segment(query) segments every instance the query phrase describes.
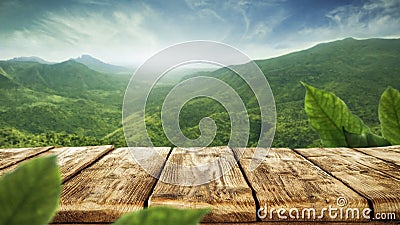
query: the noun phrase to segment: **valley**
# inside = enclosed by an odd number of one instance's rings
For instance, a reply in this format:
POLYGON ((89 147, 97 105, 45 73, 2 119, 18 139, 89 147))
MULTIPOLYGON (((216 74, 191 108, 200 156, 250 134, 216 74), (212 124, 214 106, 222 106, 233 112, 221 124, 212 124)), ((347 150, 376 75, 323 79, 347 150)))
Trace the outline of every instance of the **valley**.
MULTIPOLYGON (((82 62, 72 60, 51 64, 28 61, 0 61, 0 147, 21 147, 51 145, 62 146, 72 146, 113 144, 119 147, 126 145, 121 122, 121 112, 124 93, 131 74, 118 72, 119 67, 112 67, 115 71, 97 71, 82 62)), ((276 132, 273 147, 311 147, 320 145, 318 134, 310 128, 304 109, 304 99, 305 91, 300 80, 321 89, 334 92, 348 104, 349 108, 378 134, 379 128, 377 117, 379 97, 388 85, 400 90, 400 39, 374 39, 358 40, 349 38, 342 40, 321 44, 309 49, 270 59, 256 61, 268 80, 275 98, 277 113, 276 132)), ((165 96, 175 83, 198 75, 215 77, 231 85, 243 99, 250 117, 251 133, 248 146, 255 146, 259 134, 260 120, 258 105, 250 89, 236 74, 224 67, 216 70, 199 73, 195 71, 187 71, 187 75, 180 73, 178 77, 165 79, 165 83, 158 85, 152 90, 146 110, 146 123, 151 139, 156 146, 172 146, 162 131, 160 109, 165 96)), ((197 98, 188 102, 183 109, 180 116, 180 123, 183 134, 191 138, 196 138, 200 134, 198 124, 201 118, 208 116, 215 120, 218 128, 217 135, 211 145, 227 145, 230 133, 229 116, 221 105, 211 99, 197 98)))

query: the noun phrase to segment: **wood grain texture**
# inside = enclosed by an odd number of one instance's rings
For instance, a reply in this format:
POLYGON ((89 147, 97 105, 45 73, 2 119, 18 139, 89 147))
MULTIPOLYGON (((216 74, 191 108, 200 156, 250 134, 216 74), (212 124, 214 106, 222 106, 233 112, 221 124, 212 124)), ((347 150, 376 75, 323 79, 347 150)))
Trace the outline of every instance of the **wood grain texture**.
MULTIPOLYGON (((49 156, 54 154, 57 155, 57 161, 60 168, 61 174, 64 181, 69 179, 73 176, 77 174, 83 169, 95 161, 99 158, 113 149, 113 145, 107 145, 105 146, 97 146, 75 147, 67 147, 53 148, 40 154, 36 155, 32 158, 49 156)), ((3 173, 12 171, 20 164, 15 164, 5 169, 0 171, 0 177, 3 173)))
MULTIPOLYGON (((279 222, 272 221, 268 222, 264 222, 234 223, 200 223, 200 225, 289 225, 314 225, 318 224, 327 225, 376 225, 399 225, 399 222, 393 221, 372 221, 363 223, 357 222, 347 222, 349 223, 341 222, 325 222, 321 221, 317 222, 300 222, 302 221, 296 222, 279 222)), ((110 224, 108 223, 60 223, 56 223, 54 224, 63 225, 101 225, 110 224)))
MULTIPOLYGON (((308 225, 316 223, 290 219, 256 222, 256 203, 239 165, 235 162, 232 152, 228 147, 207 148, 202 152, 188 152, 182 149, 174 149, 164 171, 161 172, 163 165, 150 157, 146 162, 150 171, 167 177, 175 182, 182 182, 190 186, 178 186, 158 182, 153 193, 152 190, 157 180, 144 171, 132 157, 128 148, 112 150, 112 146, 96 146, 92 147, 55 148, 51 147, 12 149, 0 149, 0 175, 15 168, 19 164, 29 159, 54 154, 58 154, 58 161, 65 181, 59 211, 55 219, 55 224, 109 224, 124 213, 144 208, 147 199, 149 206, 166 205, 176 207, 213 207, 212 213, 205 217, 203 225, 222 225, 227 223, 233 225, 281 225, 285 224, 308 225), (176 164, 183 164, 189 166, 210 162, 221 158, 226 161, 217 161, 219 172, 233 165, 233 167, 224 177, 220 177, 205 185, 199 186, 189 185, 200 178, 209 177, 216 178, 216 171, 208 170, 198 174, 177 172, 176 164)), ((396 222, 388 221, 373 221, 362 224, 399 224, 400 216, 400 146, 349 149, 345 148, 321 149, 271 149, 269 156, 265 160, 255 171, 249 172, 247 168, 255 151, 251 149, 234 149, 239 156, 244 154, 240 162, 261 206, 270 208, 313 207, 318 213, 318 207, 336 207, 336 198, 345 197, 348 202, 347 207, 363 209, 368 206, 366 199, 370 201, 375 213, 396 213, 396 222)), ((364 221, 329 222, 317 220, 318 224, 349 225, 364 221)), ((170 148, 156 148, 165 159, 170 148)), ((277 219, 276 210, 272 217, 277 219)), ((146 148, 136 148, 141 151, 146 148)))
POLYGON ((399 223, 395 221, 379 221, 359 222, 342 222, 322 221, 289 221, 291 222, 285 221, 287 222, 279 221, 264 221, 262 222, 242 223, 210 223, 204 224, 206 223, 201 223, 201 225, 289 225, 320 225, 318 224, 327 225, 398 225, 399 223))
MULTIPOLYGON (((235 223, 200 223, 200 225, 289 225, 314 225, 318 224, 327 225, 376 225, 397 225, 400 223, 396 221, 380 221, 358 222, 338 222, 318 221, 319 222, 312 221, 306 222, 308 221, 302 221, 294 222, 296 221, 287 222, 270 221, 266 222, 257 222, 235 223)), ((54 225, 56 224, 61 225, 101 225, 110 224, 108 223, 83 223, 79 224, 77 223, 69 224, 71 223, 66 224, 60 223, 62 224, 56 223, 54 225)))
POLYGON ((98 146, 76 147, 67 147, 55 148, 48 151, 43 155, 57 154, 58 165, 60 166, 61 173, 64 181, 69 179, 73 176, 77 174, 83 169, 101 157, 109 152, 113 149, 113 145, 108 145, 104 146, 98 146))
POLYGON ((348 148, 326 148, 322 149, 316 148, 311 149, 295 149, 301 154, 324 170, 328 172, 359 193, 371 201, 373 209, 375 213, 396 213, 397 217, 400 215, 400 180, 396 178, 399 169, 397 165, 372 157, 348 148), (391 171, 390 169, 394 169, 398 171, 391 171))
MULTIPOLYGON (((59 211, 56 215, 54 222, 61 222, 75 223, 86 222, 90 223, 95 222, 112 222, 123 214, 129 212, 143 208, 145 203, 149 196, 156 179, 143 170, 140 165, 136 163, 131 154, 129 148, 119 148, 111 152, 76 176, 67 181, 63 186, 59 211)), ((170 148, 157 148, 157 150, 165 159, 170 148)), ((153 163, 151 169, 156 173, 160 173, 163 165, 158 165, 153 163)), ((139 149, 145 153, 146 148, 133 148, 139 149)))
POLYGON ((356 150, 375 157, 395 164, 399 166, 400 166, 400 146, 387 146, 389 147, 385 147, 365 148, 358 148, 354 149, 356 150))
MULTIPOLYGON (((345 148, 331 148, 326 150, 323 154, 324 156, 331 157, 335 158, 336 155, 339 155, 346 160, 349 167, 345 167, 348 171, 352 171, 353 167, 358 168, 357 165, 360 164, 372 169, 377 170, 390 176, 395 178, 400 179, 400 166, 390 162, 385 161, 381 159, 375 157, 353 149, 345 148), (353 160, 357 162, 357 164, 352 164, 353 160)), ((307 152, 311 153, 309 152, 319 149, 311 149, 307 152)))
POLYGON ((161 175, 163 181, 170 177, 176 183, 184 183, 190 186, 181 186, 159 181, 156 186, 149 200, 149 206, 169 206, 181 208, 212 208, 212 212, 204 217, 203 222, 243 222, 256 221, 256 205, 251 190, 247 184, 234 157, 232 150, 227 147, 213 147, 195 151, 191 151, 180 148, 175 148, 172 152, 161 175), (179 169, 176 165, 184 165, 188 166, 203 165, 211 162, 216 162, 215 166, 211 166, 197 174, 196 169, 186 172, 179 169), (190 183, 200 178, 204 180, 204 175, 212 181, 203 185, 190 185, 190 183), (228 168, 232 168, 222 177, 215 176, 219 173, 228 168))
POLYGON ((47 151, 53 148, 52 146, 48 147, 28 148, 14 148, 0 149, 0 170, 13 166, 26 159, 30 158, 47 151))
POLYGON ((337 199, 344 196, 347 198, 348 204, 342 208, 344 213, 348 208, 365 208, 369 206, 367 200, 356 193, 337 180, 296 153, 289 149, 285 148, 275 148, 270 150, 267 156, 261 156, 262 163, 253 171, 249 171, 249 166, 256 150, 257 149, 235 149, 234 150, 251 185, 255 192, 261 208, 263 209, 260 213, 262 217, 263 221, 279 221, 278 209, 282 211, 280 214, 285 221, 310 221, 314 220, 319 221, 367 221, 361 216, 358 218, 346 217, 345 214, 341 217, 338 210, 338 217, 331 217, 327 211, 322 209, 331 207, 338 208, 337 199), (315 219, 313 213, 309 218, 308 212, 303 210, 312 207, 315 211, 315 219), (292 214, 294 218, 290 218, 289 210, 294 209, 292 214))

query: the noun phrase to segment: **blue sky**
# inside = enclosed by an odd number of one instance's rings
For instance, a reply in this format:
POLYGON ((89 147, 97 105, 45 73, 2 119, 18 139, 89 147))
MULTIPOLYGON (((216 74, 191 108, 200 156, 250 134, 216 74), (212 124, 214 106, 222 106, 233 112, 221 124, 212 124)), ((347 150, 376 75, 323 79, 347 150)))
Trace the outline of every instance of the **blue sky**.
POLYGON ((254 59, 268 58, 307 48, 319 43, 350 37, 361 38, 400 38, 400 1, 396 0, 272 0, 259 1, 235 0, 222 1, 216 0, 149 1, 75 0, 65 1, 43 0, 1 0, 0 5, 0 60, 21 56, 38 56, 50 61, 61 61, 84 54, 89 54, 107 62, 122 65, 138 65, 161 49, 180 42, 194 40, 212 40, 226 43, 239 49, 254 59))

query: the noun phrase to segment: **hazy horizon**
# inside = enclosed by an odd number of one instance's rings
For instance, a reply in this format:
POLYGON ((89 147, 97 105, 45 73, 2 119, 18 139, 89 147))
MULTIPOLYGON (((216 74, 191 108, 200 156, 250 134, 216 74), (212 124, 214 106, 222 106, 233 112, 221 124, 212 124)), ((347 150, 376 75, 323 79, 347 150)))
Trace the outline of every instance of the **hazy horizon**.
POLYGON ((237 48, 254 59, 267 59, 309 48, 317 44, 352 37, 357 39, 378 38, 400 38, 400 2, 395 0, 371 0, 367 1, 355 0, 328 1, 310 0, 289 1, 285 0, 255 1, 240 0, 222 1, 199 1, 189 0, 161 2, 155 1, 137 1, 123 0, 118 2, 107 0, 96 1, 88 0, 76 0, 65 2, 46 0, 5 0, 0 2, 0 19, 8 22, 0 24, 0 59, 35 56, 51 62, 60 62, 87 54, 109 64, 125 66, 138 66, 155 53, 171 45, 192 40, 208 40, 222 42, 237 48))
MULTIPOLYGON (((131 65, 123 64, 117 64, 109 62, 106 61, 94 55, 90 55, 84 53, 74 57, 59 61, 50 61, 43 57, 36 55, 32 55, 28 56, 24 55, 18 56, 12 58, 8 58, 0 59, 0 61, 4 61, 16 59, 21 58, 38 58, 50 63, 61 63, 70 60, 76 59, 85 55, 87 55, 104 63, 116 66, 120 66, 125 67, 129 69, 133 69, 138 67, 141 65, 139 64, 129 64, 131 65)), ((310 48, 314 47, 320 44, 327 43, 335 41, 342 40, 349 38, 352 38, 357 40, 374 39, 373 37, 369 38, 360 38, 349 37, 345 38, 342 38, 334 40, 325 41, 317 43, 309 47, 307 47, 303 49, 294 50, 290 52, 280 54, 280 55, 262 58, 255 58, 252 60, 265 60, 275 58, 289 54, 309 49, 310 48)), ((214 68, 214 67, 215 66, 212 65, 208 66, 195 66, 191 68, 195 69, 199 69, 203 68, 207 69, 214 68)), ((400 38, 396 37, 389 37, 385 38, 376 38, 379 39, 400 39, 400 38)))

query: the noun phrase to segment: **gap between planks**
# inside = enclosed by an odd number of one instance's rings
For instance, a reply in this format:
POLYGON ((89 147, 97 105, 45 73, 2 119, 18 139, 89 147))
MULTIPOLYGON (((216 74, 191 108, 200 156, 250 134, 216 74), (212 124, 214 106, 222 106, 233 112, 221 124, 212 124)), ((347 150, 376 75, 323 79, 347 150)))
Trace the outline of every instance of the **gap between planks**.
POLYGON ((278 209, 287 212, 282 214, 287 222, 302 221, 344 221, 348 222, 355 221, 368 221, 364 218, 340 218, 342 217, 331 218, 326 212, 322 215, 323 210, 332 207, 337 207, 337 199, 345 195, 348 199, 348 204, 341 209, 344 211, 350 208, 364 208, 368 207, 368 203, 366 199, 356 193, 341 182, 328 174, 320 168, 314 165, 303 157, 290 149, 286 148, 274 148, 269 150, 268 155, 258 155, 255 148, 249 148, 245 149, 234 149, 235 154, 237 154, 241 165, 244 169, 245 174, 256 193, 256 197, 264 210, 260 213, 264 221, 279 221, 278 209), (262 163, 253 171, 248 170, 253 159, 255 159, 262 163), (311 208, 315 210, 314 215, 302 214, 302 210, 311 208), (293 215, 298 218, 290 218, 288 211, 294 209, 293 215), (297 215, 295 210, 300 211, 297 215))
POLYGON ((331 174, 339 180, 359 193, 371 202, 370 208, 373 209, 372 217, 378 213, 395 213, 397 217, 400 215, 400 179, 399 181, 400 168, 397 164, 385 161, 370 155, 348 148, 325 148, 323 149, 315 148, 309 149, 296 149, 296 151, 321 168, 331 174))
MULTIPOLYGON (((292 225, 313 225, 317 224, 328 225, 377 225, 397 225, 400 223, 396 221, 380 221, 358 222, 329 222, 317 221, 319 222, 307 221, 309 222, 304 221, 294 222, 271 221, 269 222, 259 222, 237 223, 201 223, 198 225, 285 225, 289 224, 292 225)), ((54 225, 112 225, 109 223, 51 223, 54 225)))
MULTIPOLYGON (((13 164, 1 170, 0 171, 0 175, 13 170, 21 163, 30 159, 39 157, 43 157, 51 155, 57 155, 57 162, 60 167, 60 172, 64 182, 77 174, 81 171, 95 162, 113 149, 113 145, 107 145, 105 146, 97 146, 75 147, 59 147, 61 148, 45 147, 49 149, 44 151, 36 148, 28 149, 30 155, 21 160, 17 164, 13 164), (37 154, 32 154, 31 151, 37 151, 37 154)), ((14 150, 15 158, 20 158, 25 155, 22 151, 14 150)), ((0 150, 0 154, 2 154, 4 150, 0 150)))
POLYGON ((352 148, 355 150, 363 153, 377 158, 385 161, 391 163, 395 164, 399 166, 400 166, 400 146, 389 146, 388 147, 384 147, 364 148, 352 148))
MULTIPOLYGON (((384 167, 380 167, 376 169, 379 169, 374 173, 379 173, 392 176, 392 178, 398 177, 399 174, 395 171, 393 173, 393 163, 394 164, 395 164, 394 168, 398 168, 396 166, 397 165, 398 161, 393 161, 394 157, 392 157, 388 158, 385 154, 384 155, 379 157, 386 157, 386 159, 381 159, 379 162, 379 158, 371 155, 369 154, 377 154, 376 151, 378 150, 369 150, 371 149, 365 150, 369 152, 370 153, 365 153, 363 154, 359 152, 361 151, 366 149, 356 149, 352 151, 354 152, 340 152, 343 157, 348 157, 353 159, 353 161, 351 161, 345 162, 349 165, 353 164, 355 158, 356 165, 359 166, 357 161, 361 160, 363 164, 360 164, 366 168, 370 168, 375 167, 379 165, 384 167), (360 150, 358 153, 354 154, 355 150, 360 150), (392 162, 388 163, 389 160, 392 160, 392 162), (376 158, 378 158, 378 162, 377 163, 376 158), (363 159, 368 159, 364 162, 365 160, 363 159)), ((78 157, 81 164, 78 163, 78 165, 75 169, 77 172, 81 171, 83 172, 91 169, 93 165, 95 165, 99 163, 99 161, 103 160, 102 156, 108 153, 111 149, 108 149, 108 152, 104 152, 100 154, 97 154, 97 158, 95 157, 86 162, 86 166, 84 162, 82 165, 82 160, 88 160, 87 157, 78 157), (81 170, 84 169, 83 171, 81 170)), ((27 159, 34 157, 39 157, 37 156, 51 154, 47 152, 53 147, 46 147, 50 149, 45 150, 41 149, 40 148, 41 153, 33 154, 25 158, 16 160, 16 162, 2 168, 6 168, 0 171, 0 172, 12 168, 10 167, 15 167, 15 165, 27 159)), ((325 157, 333 157, 332 155, 337 155, 337 151, 335 154, 327 154, 325 150, 327 149, 323 149, 321 150, 320 150, 319 154, 324 156, 325 157)), ((63 177, 68 178, 68 176, 74 176, 66 174, 69 170, 66 170, 63 174, 63 177)), ((348 185, 348 182, 343 181, 343 183, 344 183, 350 187, 355 188, 351 186, 357 185, 354 182, 353 185, 348 185)), ((76 162, 76 161, 69 159, 70 160, 65 160, 65 162, 72 163, 76 162)), ((154 189, 157 186, 158 182, 156 183, 153 184, 154 189)), ((249 223, 252 224, 268 224, 266 223, 249 223)), ((106 218, 107 222, 111 222, 110 218, 106 218)), ((317 165, 314 160, 311 160, 313 164, 317 165)), ((327 173, 332 174, 329 170, 326 170, 327 173)), ((334 174, 334 177, 338 178, 340 181, 341 179, 337 177, 334 174)), ((302 154, 297 154, 298 152, 296 154, 302 157, 302 154)), ((160 169, 160 173, 165 170, 160 169)), ((324 168, 320 166, 319 166, 316 168, 324 168)), ((75 170, 72 167, 70 170, 71 170, 75 170)), ((301 224, 308 224, 306 223, 298 223, 301 224)), ((380 222, 376 224, 383 224, 380 222)), ((245 223, 238 223, 241 224, 247 224, 245 223)), ((53 151, 57 151, 55 148, 53 151)), ((308 157, 304 157, 308 159, 310 156, 308 157)), ((68 222, 74 222, 69 220, 68 222)), ((278 224, 276 223, 270 223, 273 224, 278 224)), ((337 223, 331 223, 334 224, 339 224, 337 223)), ((109 154, 105 156, 106 158, 109 154)), ((96 147, 100 147, 102 146, 98 146, 96 147)), ((392 152, 389 153, 393 154, 391 149, 392 152)), ((65 155, 68 156, 68 154, 65 155)), ((1 155, 1 150, 0 153, 1 155)), ((69 151, 64 151, 67 152, 69 151)), ((240 166, 239 169, 240 171, 240 166)), ((363 171, 358 171, 361 172, 363 171)), ((69 183, 68 181, 67 184, 69 183)), ((90 212, 89 215, 90 217, 90 212)), ((78 221, 81 222, 83 221, 78 221)))
POLYGON ((51 146, 48 147, 24 148, 14 148, 0 149, 0 170, 4 170, 9 168, 27 159, 29 159, 49 150, 55 147, 51 146))
POLYGON ((215 147, 191 149, 178 148, 174 148, 161 174, 161 180, 158 181, 154 190, 149 200, 149 207, 156 206, 168 206, 180 208, 212 208, 212 211, 203 218, 203 222, 256 222, 256 205, 250 188, 246 182, 233 155, 232 150, 228 147, 215 147), (209 179, 210 182, 201 185, 197 185, 198 179, 209 179), (182 165, 187 166, 187 171, 176 165, 182 165), (175 185, 171 183, 179 183, 184 185, 175 185), (207 165, 203 169, 200 165, 207 165), (171 181, 169 184, 163 181, 171 181))
MULTIPOLYGON (((61 198, 60 207, 54 219, 54 222, 60 222, 79 223, 84 222, 88 223, 95 222, 112 222, 122 215, 126 213, 144 208, 144 203, 150 195, 150 190, 156 181, 156 179, 150 175, 137 164, 129 152, 135 150, 142 151, 146 149, 142 148, 119 148, 106 155, 94 164, 87 168, 64 184, 61 198)), ((161 173, 161 168, 162 164, 155 164, 154 160, 156 156, 151 156, 148 161, 152 175, 161 173)), ((162 147, 154 149, 165 159, 171 148, 162 147)))
MULTIPOLYGON (((392 224, 389 222, 385 222, 387 223, 380 221, 374 221, 376 222, 368 223, 369 224, 392 224)), ((280 224, 278 223, 272 222, 274 223, 236 223, 239 224, 280 224)), ((322 172, 326 174, 330 174, 330 172, 326 172, 319 167, 314 166, 317 167, 315 168, 321 170, 322 172)), ((294 224, 307 224, 309 223, 304 223, 293 221, 291 221, 295 223, 291 223, 294 224)), ((156 190, 159 183, 158 181, 155 185, 154 189, 156 190)), ((326 224, 342 224, 340 223, 323 223, 326 224)), ((302 156, 303 155, 295 153, 299 156, 302 157, 302 156)), ((307 160, 304 161, 307 161, 312 165, 314 165, 307 160)), ((162 170, 162 172, 163 174, 165 170, 162 170)), ((152 194, 152 196, 153 198, 154 191, 152 194)), ((148 200, 151 201, 152 197, 148 200)), ((339 183, 343 185, 343 183, 339 182, 339 183)), ((344 223, 347 224, 352 224, 350 223, 344 223)), ((229 224, 233 224, 235 223, 231 223, 229 224)), ((322 152, 323 154, 323 149, 322 152)), ((178 193, 180 192, 175 192, 178 193)), ((172 205, 174 205, 173 203, 172 205)), ((286 223, 285 221, 284 223, 286 223)), ((151 204, 150 205, 151 207, 151 204)))

